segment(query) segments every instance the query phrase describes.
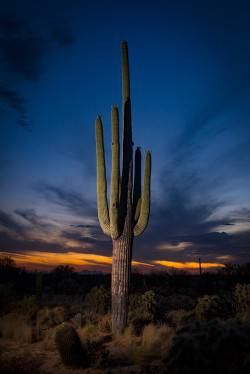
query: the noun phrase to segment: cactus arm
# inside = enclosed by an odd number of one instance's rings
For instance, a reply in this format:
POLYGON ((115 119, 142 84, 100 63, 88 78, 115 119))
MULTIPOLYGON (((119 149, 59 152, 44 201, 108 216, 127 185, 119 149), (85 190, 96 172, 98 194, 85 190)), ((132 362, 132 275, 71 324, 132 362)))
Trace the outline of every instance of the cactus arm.
POLYGON ((141 204, 141 154, 140 147, 137 147, 135 154, 135 166, 134 181, 133 200, 133 216, 134 222, 138 222, 137 221, 139 217, 141 204))
POLYGON ((128 54, 127 41, 122 41, 122 47, 121 45, 122 51, 122 77, 123 97, 123 107, 128 99, 130 99, 130 84, 129 73, 128 54))
POLYGON ((141 204, 142 200, 140 197, 137 202, 137 204, 134 216, 134 222, 136 223, 138 221, 140 214, 141 208, 141 204))
POLYGON ((117 106, 112 106, 112 163, 111 186, 110 209, 110 230, 112 239, 117 239, 120 234, 119 230, 118 213, 119 195, 120 173, 120 154, 119 131, 119 118, 117 106))
POLYGON ((140 215, 137 223, 134 228, 134 235, 137 236, 141 235, 146 228, 148 223, 149 216, 150 210, 150 189, 151 167, 151 151, 146 151, 145 168, 144 175, 143 192, 140 215))
POLYGON ((103 134, 103 130, 101 118, 99 115, 96 120, 96 143, 97 165, 97 196, 98 216, 100 224, 102 229, 105 234, 110 235, 110 224, 108 208, 107 195, 107 183, 106 179, 105 156, 104 151, 103 134))
POLYGON ((133 151, 132 147, 133 145, 132 138, 131 115, 130 89, 129 74, 129 70, 128 51, 127 42, 123 41, 122 44, 122 71, 123 93, 123 140, 122 157, 123 155, 122 164, 122 169, 121 188, 119 210, 119 216, 121 227, 124 227, 125 219, 132 220, 132 187, 133 183, 132 179, 133 171, 133 161, 132 157, 133 151))

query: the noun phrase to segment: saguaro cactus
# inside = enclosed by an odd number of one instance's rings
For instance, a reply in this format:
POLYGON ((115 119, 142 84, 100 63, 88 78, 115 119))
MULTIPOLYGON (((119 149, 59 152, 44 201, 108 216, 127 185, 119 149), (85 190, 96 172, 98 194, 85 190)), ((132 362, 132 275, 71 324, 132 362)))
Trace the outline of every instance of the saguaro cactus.
POLYGON ((123 94, 123 127, 122 172, 120 176, 120 154, 119 131, 119 122, 118 107, 113 104, 111 113, 112 123, 112 165, 111 186, 110 209, 108 209, 106 173, 105 166, 105 156, 103 138, 102 116, 98 116, 96 120, 96 142, 97 164, 97 186, 98 216, 101 227, 104 233, 111 236, 113 244, 112 279, 111 291, 112 301, 112 330, 113 334, 119 334, 123 332, 127 322, 129 282, 130 278, 133 240, 135 236, 141 235, 146 228, 148 221, 150 209, 150 186, 151 164, 151 151, 146 152, 143 190, 143 194, 141 198, 141 152, 139 146, 135 153, 135 164, 134 187, 133 184, 133 148, 131 118, 130 86, 127 42, 123 41, 121 46, 122 52, 122 72, 123 94))

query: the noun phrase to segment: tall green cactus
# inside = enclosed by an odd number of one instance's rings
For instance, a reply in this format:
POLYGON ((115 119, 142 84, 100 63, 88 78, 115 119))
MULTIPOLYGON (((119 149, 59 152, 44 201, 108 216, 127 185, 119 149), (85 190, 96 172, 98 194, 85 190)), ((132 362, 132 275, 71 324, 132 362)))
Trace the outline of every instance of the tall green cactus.
POLYGON ((112 330, 113 334, 119 334, 123 332, 127 322, 128 304, 128 296, 132 255, 132 249, 134 236, 138 236, 142 234, 148 223, 150 208, 150 186, 151 164, 151 151, 146 152, 143 193, 141 198, 141 152, 139 146, 135 153, 135 164, 134 187, 133 184, 133 150, 131 116, 130 86, 127 42, 123 41, 121 46, 122 52, 122 72, 123 94, 123 127, 122 172, 120 175, 120 154, 119 131, 119 123, 118 106, 112 105, 112 165, 111 186, 110 209, 108 209, 105 157, 103 137, 102 117, 98 116, 96 120, 96 142, 97 164, 97 186, 98 216, 103 232, 112 237, 113 247, 112 276, 111 294, 112 292, 112 330))

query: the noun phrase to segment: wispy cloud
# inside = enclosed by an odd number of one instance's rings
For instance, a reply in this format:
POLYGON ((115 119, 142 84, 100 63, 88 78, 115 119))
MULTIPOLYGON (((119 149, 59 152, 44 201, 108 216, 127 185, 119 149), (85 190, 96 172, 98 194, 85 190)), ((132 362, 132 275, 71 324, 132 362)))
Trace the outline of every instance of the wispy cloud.
POLYGON ((48 201, 66 208, 70 211, 79 216, 97 218, 97 213, 95 204, 76 191, 66 186, 57 186, 44 182, 38 182, 33 188, 44 198, 48 201))
POLYGON ((34 122, 29 118, 26 107, 27 101, 23 98, 21 93, 15 88, 16 82, 21 81, 34 83, 38 81, 44 70, 45 60, 46 56, 54 49, 54 44, 60 47, 65 47, 74 44, 75 39, 66 28, 59 25, 51 29, 49 37, 37 35, 26 20, 22 19, 17 19, 8 14, 2 14, 0 17, 0 56, 2 85, 0 88, 0 98, 16 115, 15 123, 31 131, 34 122))

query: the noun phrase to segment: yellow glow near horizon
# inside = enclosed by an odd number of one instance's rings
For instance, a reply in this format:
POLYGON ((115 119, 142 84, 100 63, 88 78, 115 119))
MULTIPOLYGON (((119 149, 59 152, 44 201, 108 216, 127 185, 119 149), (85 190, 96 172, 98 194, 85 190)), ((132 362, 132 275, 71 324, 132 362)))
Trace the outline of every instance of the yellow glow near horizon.
MULTIPOLYGON (((61 253, 57 253, 34 251, 28 251, 22 254, 14 253, 0 252, 0 256, 7 256, 13 258, 18 265, 25 266, 25 264, 30 263, 40 265, 54 266, 66 264, 75 265, 79 266, 86 265, 91 266, 99 264, 103 266, 107 266, 112 264, 112 257, 92 254, 81 253, 73 252, 61 253)), ((155 265, 134 261, 132 261, 132 265, 154 266, 155 265)))
MULTIPOLYGON (((191 268, 198 269, 199 267, 199 263, 193 262, 185 262, 185 263, 166 261, 154 261, 155 264, 157 264, 169 267, 180 268, 178 269, 191 268)), ((202 268, 219 267, 224 267, 225 265, 218 263, 202 263, 202 268)))

